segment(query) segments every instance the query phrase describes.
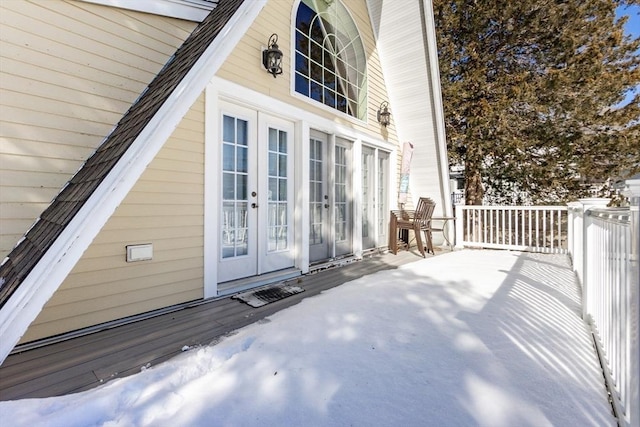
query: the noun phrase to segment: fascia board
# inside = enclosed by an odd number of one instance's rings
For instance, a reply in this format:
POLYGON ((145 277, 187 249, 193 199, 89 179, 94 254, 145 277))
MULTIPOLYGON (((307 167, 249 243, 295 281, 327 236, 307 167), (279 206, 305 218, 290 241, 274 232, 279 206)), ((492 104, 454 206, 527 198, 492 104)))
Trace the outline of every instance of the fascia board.
POLYGON ((10 298, 0 312, 0 360, 1 364, 51 297, 73 268, 82 255, 162 147, 175 128, 235 47, 265 5, 267 0, 245 1, 166 101, 157 113, 79 211, 73 219, 10 298))
POLYGON ((213 8, 215 4, 206 5, 205 2, 201 4, 177 0, 81 0, 81 1, 124 9, 165 16, 197 22, 201 22, 213 8))

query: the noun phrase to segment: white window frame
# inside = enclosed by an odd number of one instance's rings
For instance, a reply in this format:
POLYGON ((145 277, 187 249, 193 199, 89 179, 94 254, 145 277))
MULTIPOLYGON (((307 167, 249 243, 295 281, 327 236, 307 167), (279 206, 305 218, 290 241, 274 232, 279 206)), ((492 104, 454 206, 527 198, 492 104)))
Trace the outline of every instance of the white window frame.
MULTIPOLYGON (((335 108, 328 106, 323 103, 296 91, 295 86, 296 65, 295 61, 296 49, 296 17, 301 0, 295 0, 291 14, 291 27, 290 50, 292 57, 290 64, 290 70, 292 78, 290 80, 290 94, 297 99, 301 100, 315 107, 338 115, 355 123, 368 123, 368 115, 367 113, 369 92, 368 71, 369 64, 366 55, 367 49, 360 29, 350 10, 345 6, 344 2, 340 2, 345 10, 359 35, 360 42, 363 48, 365 61, 363 73, 365 82, 362 88, 359 88, 359 92, 358 96, 359 100, 358 108, 361 110, 357 116, 354 116, 335 108)), ((331 0, 335 2, 341 0, 331 0)))

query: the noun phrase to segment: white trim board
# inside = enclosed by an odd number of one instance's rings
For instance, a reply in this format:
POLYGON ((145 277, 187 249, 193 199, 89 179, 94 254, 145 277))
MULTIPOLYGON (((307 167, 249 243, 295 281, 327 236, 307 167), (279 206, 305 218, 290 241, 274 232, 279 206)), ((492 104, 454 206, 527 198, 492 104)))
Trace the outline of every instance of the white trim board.
POLYGON ((360 140, 367 145, 373 146, 390 151, 397 149, 396 145, 372 135, 323 117, 309 111, 271 97, 240 85, 215 76, 211 81, 212 85, 216 88, 221 99, 240 105, 267 112, 272 115, 292 122, 301 121, 311 128, 325 133, 332 134, 354 141, 360 140))
POLYGON ((215 2, 206 0, 80 0, 85 2, 97 4, 153 14, 187 20, 197 22, 201 22, 217 4, 215 2))

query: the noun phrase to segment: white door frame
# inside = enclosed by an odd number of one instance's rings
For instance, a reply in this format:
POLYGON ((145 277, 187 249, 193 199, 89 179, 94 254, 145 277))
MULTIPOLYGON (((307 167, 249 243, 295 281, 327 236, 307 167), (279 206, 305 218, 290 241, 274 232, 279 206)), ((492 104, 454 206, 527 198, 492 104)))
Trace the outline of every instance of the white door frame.
MULTIPOLYGON (((218 189, 218 165, 220 160, 217 153, 219 129, 217 121, 220 114, 219 104, 223 100, 265 112, 291 122, 295 123, 295 202, 297 207, 294 216, 294 225, 295 229, 294 244, 296 248, 295 265, 302 273, 307 273, 309 269, 308 241, 309 235, 308 185, 309 173, 309 143, 310 129, 315 129, 332 136, 346 139, 353 142, 353 156, 359 156, 359 146, 365 141, 366 145, 379 148, 390 153, 390 165, 396 164, 397 156, 397 148, 396 144, 366 135, 356 128, 363 126, 361 121, 353 119, 353 124, 337 122, 304 109, 218 77, 213 77, 205 93, 205 151, 204 252, 204 299, 218 296, 217 283, 217 274, 218 244, 216 237, 219 220, 217 211, 218 189)), ((353 217, 354 231, 353 251, 358 256, 359 241, 358 218, 359 213, 357 185, 353 185, 354 196, 353 217)), ((389 171, 388 184, 388 206, 393 210, 398 190, 392 185, 396 177, 395 168, 391 167, 389 171)), ((353 178, 353 184, 358 182, 359 171, 355 170, 353 178)))

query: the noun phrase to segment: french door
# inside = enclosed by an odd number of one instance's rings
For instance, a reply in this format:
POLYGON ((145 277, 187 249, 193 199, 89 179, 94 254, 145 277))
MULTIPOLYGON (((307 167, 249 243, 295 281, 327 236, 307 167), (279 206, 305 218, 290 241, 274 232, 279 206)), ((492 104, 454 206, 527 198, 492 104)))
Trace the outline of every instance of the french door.
POLYGON ((376 188, 375 172, 376 168, 375 157, 375 148, 363 147, 362 152, 362 163, 361 167, 362 185, 362 246, 364 250, 371 249, 376 247, 376 224, 375 220, 376 214, 376 196, 375 192, 376 188))
POLYGON ((309 221, 310 226, 309 239, 309 256, 310 262, 316 262, 349 254, 353 252, 353 207, 352 184, 352 151, 350 142, 340 138, 331 138, 327 135, 316 131, 311 131, 309 145, 309 221))
POLYGON ((376 246, 379 247, 388 245, 389 238, 388 234, 390 217, 389 198, 390 172, 390 155, 388 152, 377 150, 377 162, 376 178, 377 184, 376 189, 377 199, 375 204, 377 227, 377 239, 376 246))
POLYGON ((294 266, 293 233, 293 124, 270 116, 237 106, 225 105, 220 120, 220 180, 218 221, 219 225, 218 242, 218 283, 256 275, 294 266))
POLYGON ((389 212, 388 203, 389 153, 372 147, 364 146, 362 150, 362 163, 361 167, 362 185, 362 246, 364 250, 376 248, 387 244, 389 212))

